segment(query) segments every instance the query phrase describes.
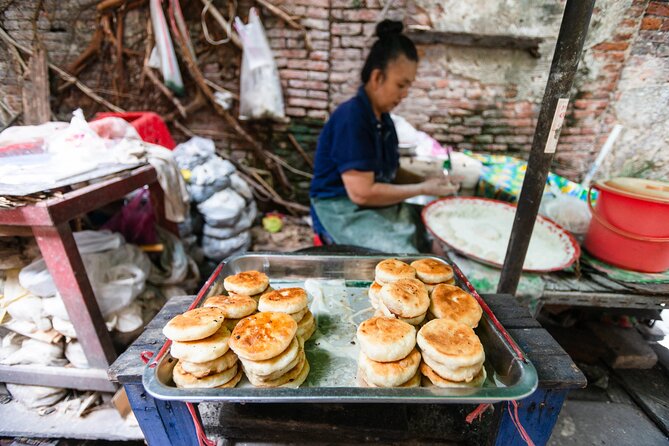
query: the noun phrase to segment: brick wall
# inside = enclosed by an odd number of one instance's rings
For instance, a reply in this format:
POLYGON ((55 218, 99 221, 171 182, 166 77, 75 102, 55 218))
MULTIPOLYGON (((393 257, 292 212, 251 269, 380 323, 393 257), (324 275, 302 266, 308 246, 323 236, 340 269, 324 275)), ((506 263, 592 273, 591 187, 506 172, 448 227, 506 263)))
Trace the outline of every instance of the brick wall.
MULTIPOLYGON (((526 156, 530 147, 564 1, 547 8, 545 40, 538 61, 522 51, 439 45, 419 45, 420 63, 417 79, 408 97, 396 111, 417 127, 431 134, 442 143, 456 148, 526 156), (468 66, 477 68, 476 76, 468 71, 468 66)), ((248 123, 252 133, 299 170, 309 171, 309 167, 287 139, 287 132, 293 133, 308 152, 314 151, 319 131, 330 112, 354 93, 360 82, 359 75, 382 5, 378 0, 273 0, 307 27, 312 49, 307 51, 303 35, 261 7, 261 14, 280 73, 289 124, 248 123)), ((621 73, 631 60, 632 48, 640 47, 659 52, 666 51, 667 1, 627 0, 618 4, 617 16, 605 5, 594 13, 590 34, 579 69, 565 126, 562 133, 554 167, 556 171, 573 179, 579 179, 605 139, 615 119, 614 107, 621 73), (600 30, 608 26, 612 31, 604 33, 600 30)), ((100 58, 79 76, 103 96, 128 109, 153 109, 163 113, 170 113, 174 107, 140 74, 148 7, 127 13, 124 40, 125 46, 137 54, 126 56, 126 89, 121 97, 113 96, 110 73, 113 69, 113 52, 106 46, 100 58)), ((86 46, 96 24, 94 6, 83 0, 44 0, 44 11, 38 14, 37 28, 45 41, 52 62, 64 67, 77 57, 86 46)), ((203 71, 208 78, 233 91, 238 91, 240 52, 229 44, 213 47, 201 39, 200 2, 182 2, 203 71)), ((237 158, 248 157, 248 146, 209 108, 204 108, 181 122, 196 133, 214 138, 222 150, 237 158)), ((30 44, 36 1, 0 2, 0 25, 23 44, 30 44)), ((54 79, 52 107, 59 119, 67 119, 70 111, 79 105, 89 117, 103 108, 72 87, 59 90, 63 83, 54 79)), ((20 110, 20 81, 17 75, 16 62, 4 46, 0 46, 0 95, 13 110, 20 110)), ((424 3, 417 0, 396 0, 386 17, 404 20, 406 24, 428 24, 430 19, 424 3)), ((296 186, 296 197, 303 199, 308 179, 298 173, 287 172, 296 186)), ((246 0, 239 2, 237 13, 244 18, 253 2, 246 0)), ((182 99, 185 104, 192 99, 193 85, 187 77, 188 97, 182 99)), ((216 38, 221 36, 217 25, 210 21, 209 28, 216 38)), ((173 127, 174 136, 179 140, 187 139, 185 135, 173 127)))
POLYGON ((605 119, 622 124, 624 128, 611 153, 605 160, 602 170, 602 177, 619 176, 639 176, 666 181, 669 177, 669 1, 652 1, 648 3, 641 21, 640 28, 631 44, 631 53, 622 71, 614 96, 612 106, 608 109, 605 119))

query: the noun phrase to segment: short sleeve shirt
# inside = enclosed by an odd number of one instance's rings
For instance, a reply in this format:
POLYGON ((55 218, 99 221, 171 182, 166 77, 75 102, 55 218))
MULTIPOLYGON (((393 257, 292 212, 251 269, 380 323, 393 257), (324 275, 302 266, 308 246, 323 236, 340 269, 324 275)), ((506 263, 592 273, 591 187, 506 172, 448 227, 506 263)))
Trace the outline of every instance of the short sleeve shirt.
POLYGON ((311 184, 310 196, 317 198, 333 198, 347 195, 341 176, 345 172, 351 170, 374 172, 375 182, 389 183, 394 180, 399 166, 398 138, 391 118, 388 113, 382 113, 380 121, 374 114, 369 100, 362 86, 356 96, 340 105, 331 116, 319 136, 314 164, 314 177, 311 184))

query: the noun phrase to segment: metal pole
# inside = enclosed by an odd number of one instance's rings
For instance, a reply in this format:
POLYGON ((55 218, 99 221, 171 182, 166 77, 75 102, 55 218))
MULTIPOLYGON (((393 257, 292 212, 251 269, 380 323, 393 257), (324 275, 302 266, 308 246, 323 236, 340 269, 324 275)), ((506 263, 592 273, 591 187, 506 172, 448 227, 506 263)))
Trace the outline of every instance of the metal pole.
POLYGON ((548 171, 552 163, 569 99, 569 95, 587 33, 595 0, 568 0, 564 12, 560 30, 536 128, 526 174, 524 180, 497 292, 515 294, 517 288, 530 239, 545 185, 548 171))

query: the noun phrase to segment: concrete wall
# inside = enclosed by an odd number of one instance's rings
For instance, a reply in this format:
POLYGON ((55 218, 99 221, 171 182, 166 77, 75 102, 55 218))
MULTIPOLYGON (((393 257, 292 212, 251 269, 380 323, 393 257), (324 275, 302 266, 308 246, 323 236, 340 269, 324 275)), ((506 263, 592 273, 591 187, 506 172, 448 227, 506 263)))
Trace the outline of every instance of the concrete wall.
MULTIPOLYGON (((421 129, 455 148, 526 156, 529 151, 565 0, 458 1, 396 0, 387 17, 404 20, 405 24, 429 26, 436 30, 543 38, 538 59, 523 50, 436 45, 418 45, 421 58, 418 76, 409 97, 396 111, 421 129)), ((578 181, 586 171, 616 121, 627 127, 606 165, 606 174, 614 175, 623 170, 632 158, 651 159, 658 166, 644 173, 648 176, 666 175, 666 168, 659 165, 666 157, 668 111, 667 62, 667 1, 631 0, 598 0, 553 168, 559 173, 578 181)), ((250 124, 250 131, 299 169, 310 170, 285 137, 290 130, 309 151, 315 150, 317 134, 331 110, 354 93, 359 83, 359 74, 382 4, 377 0, 273 0, 308 27, 313 50, 307 52, 302 35, 266 11, 261 11, 281 76, 286 107, 292 123, 285 125, 262 123, 250 124)), ((83 51, 98 24, 92 0, 44 0, 43 11, 35 15, 36 0, 0 0, 0 25, 23 44, 31 45, 33 17, 37 16, 37 29, 48 47, 51 61, 65 67, 83 51)), ((124 59, 123 95, 115 95, 113 81, 115 57, 112 46, 106 45, 98 58, 78 76, 101 95, 127 109, 152 109, 167 114, 175 109, 141 74, 148 6, 128 12, 125 20, 124 45, 130 50, 124 59)), ((211 46, 201 38, 201 2, 181 2, 199 55, 199 63, 208 78, 232 90, 238 90, 240 52, 230 45, 211 46)), ((247 157, 248 149, 208 106, 181 122, 196 133, 214 138, 222 150, 236 157, 247 157)), ((20 64, 4 45, 0 45, 0 98, 14 111, 20 110, 20 64)), ((67 119, 72 109, 81 106, 88 116, 104 108, 52 77, 52 108, 59 119, 67 119)), ((302 198, 308 179, 290 174, 302 198)), ((240 1, 237 13, 245 18, 251 1, 240 1)), ((189 103, 195 88, 187 78, 188 95, 182 102, 189 103)), ((188 136, 172 126, 176 139, 184 139, 188 136)), ((211 32, 220 37, 217 25, 209 21, 211 32)))

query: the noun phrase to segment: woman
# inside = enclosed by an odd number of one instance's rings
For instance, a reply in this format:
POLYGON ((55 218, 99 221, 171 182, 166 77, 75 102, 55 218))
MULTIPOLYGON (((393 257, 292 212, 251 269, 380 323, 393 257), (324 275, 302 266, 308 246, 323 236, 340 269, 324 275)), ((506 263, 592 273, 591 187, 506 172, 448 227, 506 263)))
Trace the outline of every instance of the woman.
POLYGON ((417 72, 418 56, 414 43, 402 33, 403 25, 399 22, 384 20, 375 28, 378 39, 371 48, 361 73, 362 84, 356 96, 339 106, 329 119, 319 137, 315 158, 314 176, 310 191, 315 232, 337 243, 367 247, 390 253, 414 253, 426 249, 423 229, 417 209, 402 201, 418 195, 448 195, 457 191, 457 186, 450 183, 446 177, 434 178, 410 184, 397 184, 418 179, 399 171, 398 138, 389 113, 406 97, 417 72))

